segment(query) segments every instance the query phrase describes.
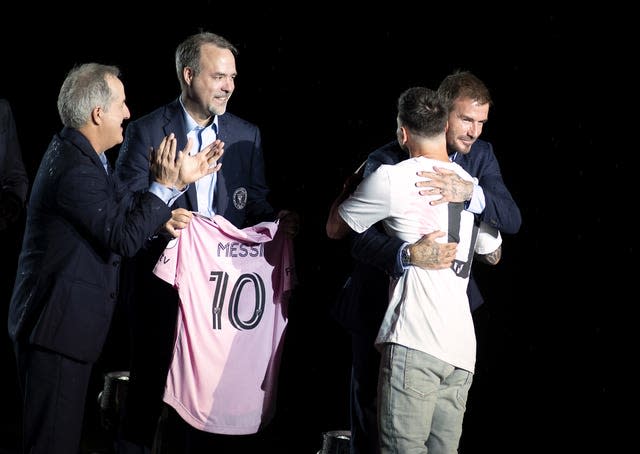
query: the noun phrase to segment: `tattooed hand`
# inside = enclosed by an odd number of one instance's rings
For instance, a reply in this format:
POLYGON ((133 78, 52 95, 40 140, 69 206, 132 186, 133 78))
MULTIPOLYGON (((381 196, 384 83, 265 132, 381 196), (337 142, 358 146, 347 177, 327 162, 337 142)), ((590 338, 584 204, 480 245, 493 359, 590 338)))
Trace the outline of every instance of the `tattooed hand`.
POLYGON ((435 231, 423 236, 424 237, 409 246, 410 250, 411 264, 426 269, 445 269, 451 267, 455 258, 457 249, 457 243, 441 243, 436 241, 436 238, 444 237, 447 233, 440 231, 435 231))
POLYGON ((434 167, 434 172, 430 172, 424 171, 418 172, 418 176, 426 178, 429 180, 416 182, 416 187, 426 188, 418 192, 422 195, 442 195, 439 199, 434 200, 430 202, 431 206, 449 202, 464 202, 470 200, 473 194, 474 183, 463 179, 453 171, 442 168, 434 167))

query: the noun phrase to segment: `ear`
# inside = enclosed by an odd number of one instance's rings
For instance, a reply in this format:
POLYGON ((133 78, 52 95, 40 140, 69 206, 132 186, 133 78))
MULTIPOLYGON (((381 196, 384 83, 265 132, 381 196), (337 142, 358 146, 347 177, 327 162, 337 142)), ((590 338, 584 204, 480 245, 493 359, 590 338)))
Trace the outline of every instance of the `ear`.
POLYGON ((186 85, 190 86, 193 78, 194 72, 192 68, 190 67, 184 67, 183 70, 183 78, 186 84, 186 85))
POLYGON ((94 107, 91 113, 91 120, 94 124, 99 125, 103 122, 102 121, 101 117, 104 111, 103 110, 101 106, 96 106, 98 107, 94 107))
POLYGON ((400 129, 400 133, 401 145, 405 145, 408 141, 409 137, 408 136, 408 131, 406 127, 402 126, 400 126, 399 131, 400 129))

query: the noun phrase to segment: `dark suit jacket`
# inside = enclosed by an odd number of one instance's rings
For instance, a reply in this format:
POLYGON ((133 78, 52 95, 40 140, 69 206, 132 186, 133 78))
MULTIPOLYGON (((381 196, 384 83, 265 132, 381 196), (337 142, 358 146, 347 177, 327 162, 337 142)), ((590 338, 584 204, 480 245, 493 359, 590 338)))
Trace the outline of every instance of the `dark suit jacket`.
MULTIPOLYGON (((241 228, 275 218, 274 210, 267 200, 269 191, 266 183, 260 132, 258 127, 227 112, 218 118, 218 137, 225 142, 225 151, 220 161, 223 167, 217 173, 214 202, 216 213, 223 216, 237 227, 241 228)), ((173 132, 176 137, 178 150, 183 150, 187 141, 187 132, 181 102, 177 99, 128 124, 116 164, 116 175, 134 191, 146 190, 150 185, 149 150, 158 146, 164 137, 173 132)), ((169 301, 161 310, 168 308, 168 314, 155 314, 168 319, 156 323, 165 325, 165 329, 172 329, 174 311, 177 306, 177 295, 162 281, 152 274, 152 269, 169 240, 169 236, 159 236, 148 242, 135 258, 125 264, 123 299, 142 308, 157 306, 157 301, 169 301)), ((186 192, 175 201, 171 208, 182 208, 198 212, 196 185, 192 183, 186 192)))
POLYGON ((98 358, 108 331, 118 291, 120 256, 132 256, 143 244, 145 239, 156 232, 170 217, 170 209, 161 199, 151 193, 133 194, 112 175, 107 175, 97 153, 83 135, 76 130, 65 128, 53 138, 43 157, 32 188, 22 249, 19 259, 16 280, 9 310, 9 334, 13 341, 28 341, 78 360, 92 362, 98 358))
MULTIPOLYGON (((227 112, 218 118, 218 136, 225 144, 225 151, 220 161, 223 165, 217 175, 215 194, 215 213, 223 216, 237 227, 242 228, 266 220, 273 220, 276 216, 267 198, 269 192, 264 173, 264 162, 260 131, 256 126, 227 112)), ((149 162, 149 149, 159 145, 164 136, 174 133, 178 140, 178 150, 184 149, 187 139, 187 134, 183 111, 178 99, 128 124, 124 143, 120 150, 116 165, 116 172, 122 180, 128 182, 130 188, 135 191, 149 188, 150 183, 149 162)), ((193 211, 198 210, 195 184, 192 184, 185 194, 174 203, 173 208, 181 207, 193 211)))
MULTIPOLYGON (((125 423, 125 437, 146 440, 150 444, 160 410, 160 404, 173 349, 173 338, 179 300, 177 292, 168 284, 155 276, 152 271, 169 238, 159 236, 149 241, 133 260, 126 260, 123 266, 123 302, 127 308, 131 346, 130 379, 127 398, 127 415, 125 423)), ((214 204, 216 213, 223 216, 237 227, 242 228, 264 221, 275 219, 275 212, 267 200, 268 192, 265 176, 261 137, 258 127, 227 112, 218 118, 218 136, 226 145, 221 161, 222 167, 217 173, 214 204)), ((174 133, 178 140, 178 149, 183 151, 187 141, 187 133, 183 110, 178 98, 172 102, 153 111, 128 125, 116 164, 116 173, 135 190, 145 190, 149 185, 149 148, 158 146, 164 136, 174 133)), ((188 189, 172 206, 198 211, 196 187, 193 183, 188 189)))
MULTIPOLYGON (((399 276, 404 271, 397 261, 397 253, 404 242, 397 238, 386 235, 378 224, 360 234, 352 234, 350 238, 351 254, 356 260, 352 273, 343 288, 332 310, 333 315, 344 327, 353 332, 372 335, 378 330, 388 303, 389 276, 399 276)), ((486 205, 484 210, 477 218, 508 234, 518 233, 521 223, 520 211, 504 183, 498 163, 490 143, 482 140, 476 140, 468 154, 457 154, 456 162, 472 176, 477 178, 484 192, 486 205)), ((370 153, 363 172, 365 177, 377 169, 381 164, 395 164, 407 158, 407 153, 401 149, 396 140, 370 153)), ((469 303, 473 311, 483 304, 482 296, 471 273, 468 286, 469 303)))

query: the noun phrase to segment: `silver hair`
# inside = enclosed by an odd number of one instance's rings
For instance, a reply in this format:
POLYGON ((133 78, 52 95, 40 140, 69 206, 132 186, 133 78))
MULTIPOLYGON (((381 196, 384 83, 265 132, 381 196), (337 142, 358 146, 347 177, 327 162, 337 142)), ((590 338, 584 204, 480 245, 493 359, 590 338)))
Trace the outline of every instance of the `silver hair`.
POLYGON ((93 109, 100 106, 107 110, 112 98, 112 93, 107 81, 108 74, 115 77, 120 77, 120 70, 115 66, 92 63, 86 63, 73 67, 67 75, 61 87, 58 97, 57 104, 59 115, 63 125, 67 127, 78 129, 85 125, 90 119, 93 109))

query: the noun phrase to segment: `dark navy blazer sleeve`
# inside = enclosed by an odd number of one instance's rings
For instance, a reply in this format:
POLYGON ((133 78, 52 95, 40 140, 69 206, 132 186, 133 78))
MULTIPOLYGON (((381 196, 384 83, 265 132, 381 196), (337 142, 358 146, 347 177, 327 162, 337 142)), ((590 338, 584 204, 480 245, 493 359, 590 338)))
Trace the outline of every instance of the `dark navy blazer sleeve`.
POLYGON ((30 195, 26 225, 9 312, 9 334, 13 341, 30 342, 82 361, 95 361, 99 355, 107 335, 119 288, 119 269, 122 256, 131 256, 140 248, 148 237, 161 228, 171 215, 170 209, 160 198, 149 192, 134 194, 105 171, 100 159, 87 140, 78 131, 66 129, 54 137, 43 157, 30 195))
POLYGON ((129 257, 134 255, 142 246, 149 235, 155 233, 156 229, 170 218, 170 210, 162 200, 150 192, 145 192, 138 194, 117 187, 116 193, 117 197, 113 197, 112 188, 104 183, 106 176, 105 172, 90 163, 77 165, 60 179, 57 195, 57 202, 63 216, 89 235, 101 246, 119 255, 129 257))
POLYGON ((457 162, 473 177, 477 177, 484 193, 486 205, 484 210, 480 215, 480 219, 504 233, 509 234, 514 234, 518 232, 522 223, 520 210, 504 182, 498 161, 493 151, 492 145, 485 141, 477 140, 468 154, 461 156, 457 162))
MULTIPOLYGON (((131 191, 138 191, 147 190, 150 185, 150 153, 153 142, 148 133, 152 128, 141 128, 138 122, 129 122, 125 132, 125 138, 121 146, 116 163, 116 174, 121 181, 125 182, 131 191)), ((159 140, 156 146, 160 144, 159 140)))

